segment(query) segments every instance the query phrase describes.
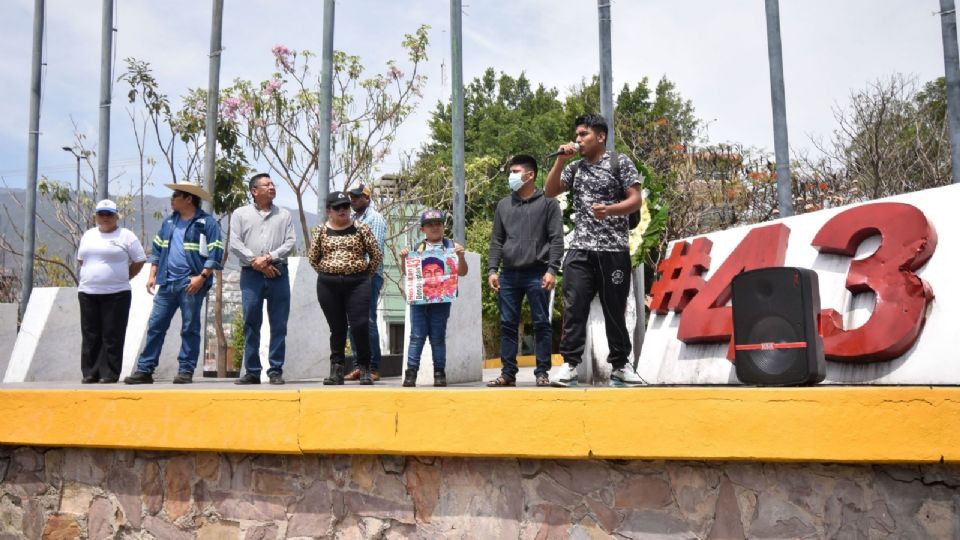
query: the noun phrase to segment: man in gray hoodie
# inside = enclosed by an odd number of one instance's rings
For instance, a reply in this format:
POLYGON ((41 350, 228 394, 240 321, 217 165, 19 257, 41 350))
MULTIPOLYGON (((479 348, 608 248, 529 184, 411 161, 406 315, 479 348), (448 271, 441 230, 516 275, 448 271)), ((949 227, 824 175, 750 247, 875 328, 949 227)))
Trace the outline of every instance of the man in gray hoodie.
POLYGON ((488 285, 498 293, 501 324, 500 348, 502 367, 501 375, 486 384, 491 387, 514 386, 517 373, 518 331, 522 301, 525 294, 530 306, 534 327, 536 364, 535 373, 537 386, 549 386, 549 372, 551 365, 552 332, 549 309, 550 292, 555 286, 556 274, 560 267, 564 249, 561 211, 556 200, 546 198, 542 190, 536 187, 537 163, 533 156, 517 155, 510 160, 510 173, 508 181, 513 193, 499 201, 495 214, 488 258, 488 285))

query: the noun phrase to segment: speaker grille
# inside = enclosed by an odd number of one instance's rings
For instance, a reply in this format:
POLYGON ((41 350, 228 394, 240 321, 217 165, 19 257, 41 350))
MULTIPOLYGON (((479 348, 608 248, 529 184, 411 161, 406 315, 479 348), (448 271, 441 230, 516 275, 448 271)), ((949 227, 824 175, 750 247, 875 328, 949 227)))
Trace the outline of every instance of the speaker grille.
MULTIPOLYGON (((768 315, 754 322, 748 335, 748 343, 782 343, 804 341, 804 339, 793 325, 783 317, 775 315, 768 315)), ((797 365, 798 349, 772 349, 752 351, 748 353, 758 370, 769 375, 780 375, 797 365)))

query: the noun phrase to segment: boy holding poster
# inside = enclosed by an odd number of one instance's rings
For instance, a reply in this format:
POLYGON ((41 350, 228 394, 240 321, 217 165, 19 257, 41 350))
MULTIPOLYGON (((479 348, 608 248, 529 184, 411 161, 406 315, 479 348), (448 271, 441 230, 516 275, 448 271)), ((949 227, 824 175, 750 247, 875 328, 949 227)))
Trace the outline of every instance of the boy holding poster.
POLYGON ((401 266, 404 270, 405 295, 410 307, 411 326, 407 365, 403 383, 405 387, 415 387, 422 351, 429 337, 434 365, 434 386, 446 386, 445 365, 446 354, 445 333, 452 302, 457 294, 457 277, 466 275, 468 271, 463 246, 444 237, 444 216, 441 211, 431 209, 423 212, 420 218, 421 228, 424 238, 411 249, 405 248, 400 252, 401 266))

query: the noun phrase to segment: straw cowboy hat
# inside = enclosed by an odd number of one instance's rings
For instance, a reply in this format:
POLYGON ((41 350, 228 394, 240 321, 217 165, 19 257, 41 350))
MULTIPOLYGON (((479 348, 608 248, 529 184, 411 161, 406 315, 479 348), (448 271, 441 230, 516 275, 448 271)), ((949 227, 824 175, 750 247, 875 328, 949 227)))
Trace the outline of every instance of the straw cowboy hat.
POLYGON ((183 182, 165 184, 165 186, 175 191, 181 191, 197 196, 203 200, 212 201, 212 197, 199 183, 190 181, 181 181, 183 182))

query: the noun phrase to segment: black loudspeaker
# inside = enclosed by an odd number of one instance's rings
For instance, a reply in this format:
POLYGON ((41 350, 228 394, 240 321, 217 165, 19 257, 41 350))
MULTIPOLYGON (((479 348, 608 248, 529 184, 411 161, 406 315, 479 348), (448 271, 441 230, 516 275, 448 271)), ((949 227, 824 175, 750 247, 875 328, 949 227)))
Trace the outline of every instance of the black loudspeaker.
POLYGON ((788 267, 772 267, 743 272, 732 279, 732 304, 734 327, 735 364, 737 379, 746 384, 784 386, 817 384, 825 378, 826 368, 822 342, 818 329, 818 317, 820 310, 819 286, 816 272, 808 269, 788 267))

